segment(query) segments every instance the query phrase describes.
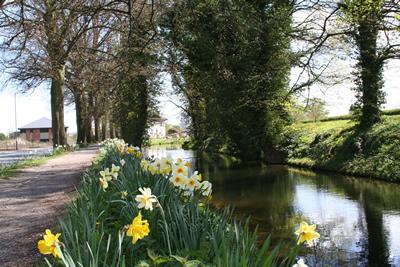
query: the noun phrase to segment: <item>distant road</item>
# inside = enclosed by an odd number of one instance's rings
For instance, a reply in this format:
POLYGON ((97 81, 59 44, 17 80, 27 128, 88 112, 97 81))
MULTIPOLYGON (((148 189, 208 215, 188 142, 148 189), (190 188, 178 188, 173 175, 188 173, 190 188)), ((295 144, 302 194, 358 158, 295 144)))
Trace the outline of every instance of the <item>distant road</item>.
POLYGON ((53 149, 52 147, 47 147, 49 148, 41 148, 25 150, 15 151, 0 151, 0 165, 6 165, 10 164, 15 163, 29 157, 39 156, 43 156, 51 154, 53 149))

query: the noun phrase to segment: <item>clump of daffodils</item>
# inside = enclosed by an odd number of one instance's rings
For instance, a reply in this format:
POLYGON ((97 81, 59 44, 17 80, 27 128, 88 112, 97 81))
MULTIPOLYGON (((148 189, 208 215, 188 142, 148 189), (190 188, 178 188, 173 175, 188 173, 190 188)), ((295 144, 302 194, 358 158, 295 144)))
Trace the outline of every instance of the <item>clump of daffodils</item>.
POLYGON ((310 225, 306 222, 303 221, 298 228, 295 233, 298 237, 298 244, 303 244, 305 241, 310 248, 313 244, 314 240, 318 239, 320 236, 320 234, 319 233, 315 231, 316 227, 316 225, 310 225))
POLYGON ((132 244, 135 244, 139 239, 143 239, 145 237, 149 235, 150 231, 149 224, 147 220, 143 220, 142 217, 140 210, 138 214, 135 218, 134 218, 131 224, 127 226, 127 235, 128 237, 132 237, 132 244))
POLYGON ((179 158, 174 162, 171 157, 164 157, 166 158, 157 159, 150 161, 142 159, 140 164, 142 169, 149 172, 153 175, 161 175, 167 177, 172 184, 177 188, 183 191, 184 195, 193 195, 197 191, 202 195, 207 197, 211 196, 212 190, 212 184, 207 181, 202 181, 202 175, 196 171, 190 174, 190 162, 179 158))
POLYGON ((119 170, 120 172, 120 167, 113 164, 112 163, 111 172, 109 168, 106 168, 102 171, 100 171, 100 175, 99 182, 102 189, 105 190, 108 188, 109 184, 110 181, 115 180, 118 178, 119 170))
POLYGON ((56 246, 61 244, 59 237, 61 236, 61 232, 54 235, 48 228, 47 230, 46 228, 44 236, 43 234, 43 239, 38 241, 38 249, 40 253, 44 255, 48 255, 52 254, 55 258, 59 258, 60 254, 56 246))

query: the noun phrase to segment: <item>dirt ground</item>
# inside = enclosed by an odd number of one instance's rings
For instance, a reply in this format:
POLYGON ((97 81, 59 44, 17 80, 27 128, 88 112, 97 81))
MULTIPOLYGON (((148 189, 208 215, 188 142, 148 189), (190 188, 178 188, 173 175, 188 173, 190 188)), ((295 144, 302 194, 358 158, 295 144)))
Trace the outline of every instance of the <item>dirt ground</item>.
POLYGON ((40 166, 25 169, 18 175, 9 179, 0 179, 0 266, 14 266, 16 267, 31 266, 41 257, 37 251, 37 241, 42 238, 42 234, 46 228, 54 229, 54 227, 65 210, 65 206, 71 201, 71 194, 79 184, 80 176, 85 169, 90 166, 93 158, 98 151, 97 147, 93 147, 67 154, 50 160, 40 166))

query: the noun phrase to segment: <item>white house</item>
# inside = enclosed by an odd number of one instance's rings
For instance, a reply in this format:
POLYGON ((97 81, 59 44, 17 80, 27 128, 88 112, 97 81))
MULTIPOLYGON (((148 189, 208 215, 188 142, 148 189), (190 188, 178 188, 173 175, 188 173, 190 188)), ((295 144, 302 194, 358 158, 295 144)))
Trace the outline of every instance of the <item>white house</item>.
POLYGON ((163 118, 157 118, 154 120, 154 124, 148 129, 148 134, 150 138, 166 138, 166 123, 167 119, 163 118))

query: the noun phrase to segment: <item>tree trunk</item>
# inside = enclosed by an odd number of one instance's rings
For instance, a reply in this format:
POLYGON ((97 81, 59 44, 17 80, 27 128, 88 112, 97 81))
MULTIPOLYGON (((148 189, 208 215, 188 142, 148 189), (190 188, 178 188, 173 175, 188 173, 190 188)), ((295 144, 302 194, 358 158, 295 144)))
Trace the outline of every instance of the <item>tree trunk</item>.
POLYGON ((100 122, 99 118, 95 117, 94 120, 95 128, 95 132, 94 141, 97 142, 100 140, 99 134, 100 132, 100 122))
POLYGON ((101 121, 101 140, 104 141, 107 137, 106 138, 107 132, 107 116, 104 116, 101 121))
POLYGON ((383 98, 383 94, 381 90, 383 86, 382 76, 383 66, 382 62, 379 58, 377 52, 377 47, 378 27, 375 18, 367 18, 359 24, 358 33, 356 37, 357 45, 359 49, 359 57, 358 61, 359 73, 359 79, 358 83, 359 89, 359 101, 361 105, 361 109, 360 124, 361 128, 368 128, 380 120, 380 107, 383 98))
POLYGON ((84 143, 85 139, 85 131, 83 115, 83 105, 86 103, 83 103, 83 98, 82 93, 78 90, 74 90, 75 105, 76 113, 77 134, 77 143, 84 143))
POLYGON ((109 122, 109 134, 111 139, 115 138, 114 126, 113 125, 110 120, 109 122))
POLYGON ((65 65, 61 65, 55 72, 56 76, 52 78, 51 85, 51 105, 52 121, 53 143, 53 147, 56 147, 56 145, 67 145, 67 141, 64 122, 64 93, 65 71, 65 65))

